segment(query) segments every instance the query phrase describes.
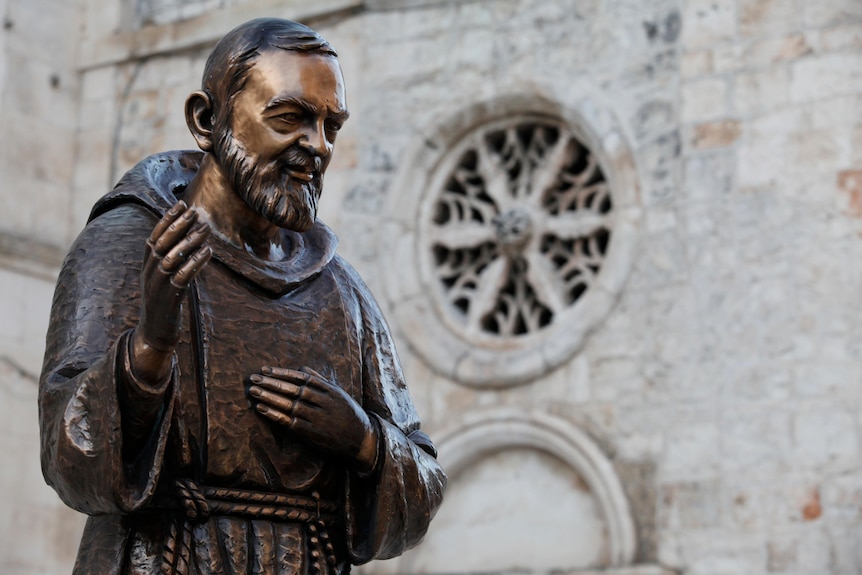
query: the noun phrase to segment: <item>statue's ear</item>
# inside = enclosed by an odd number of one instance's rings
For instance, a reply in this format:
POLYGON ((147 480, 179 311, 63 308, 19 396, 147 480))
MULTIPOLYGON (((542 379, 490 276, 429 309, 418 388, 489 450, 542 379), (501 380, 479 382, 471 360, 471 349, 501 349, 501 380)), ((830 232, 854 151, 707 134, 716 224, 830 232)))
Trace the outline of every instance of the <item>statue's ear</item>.
POLYGON ((213 112, 212 99, 209 93, 205 91, 198 90, 191 93, 186 101, 185 108, 185 112, 187 125, 199 148, 205 152, 211 152, 213 145, 213 112))

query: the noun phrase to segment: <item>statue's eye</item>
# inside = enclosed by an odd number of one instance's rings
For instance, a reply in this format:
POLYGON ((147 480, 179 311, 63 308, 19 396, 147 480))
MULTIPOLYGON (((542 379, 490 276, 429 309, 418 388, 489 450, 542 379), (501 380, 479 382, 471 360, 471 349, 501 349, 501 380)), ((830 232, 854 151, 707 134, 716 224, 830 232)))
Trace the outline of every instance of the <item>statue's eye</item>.
POLYGON ((327 120, 325 123, 325 127, 326 131, 331 132, 338 132, 342 126, 342 122, 334 120, 327 120))
POLYGON ((302 114, 295 112, 288 112, 279 115, 278 118, 283 122, 289 124, 294 124, 299 123, 302 119, 302 114))

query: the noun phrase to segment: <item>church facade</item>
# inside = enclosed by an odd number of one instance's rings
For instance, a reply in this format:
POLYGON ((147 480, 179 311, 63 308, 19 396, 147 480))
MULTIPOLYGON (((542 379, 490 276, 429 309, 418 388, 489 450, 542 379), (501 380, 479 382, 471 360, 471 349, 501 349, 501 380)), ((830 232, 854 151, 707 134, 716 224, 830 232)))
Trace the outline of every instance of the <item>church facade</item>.
POLYGON ((401 558, 360 567, 365 575, 494 572, 648 575, 856 574, 862 570, 862 233, 862 5, 856 0, 316 0, 0 0, 0 330, 0 502, 0 572, 58 574, 70 572, 84 521, 43 484, 39 467, 36 388, 53 288, 63 255, 85 222, 91 206, 136 162, 154 152, 195 147, 183 117, 183 101, 199 84, 204 61, 218 37, 250 17, 273 16, 299 20, 318 30, 339 52, 351 115, 338 140, 321 199, 321 217, 341 237, 339 251, 367 280, 390 324, 417 409, 451 479, 445 501, 423 544, 401 558))

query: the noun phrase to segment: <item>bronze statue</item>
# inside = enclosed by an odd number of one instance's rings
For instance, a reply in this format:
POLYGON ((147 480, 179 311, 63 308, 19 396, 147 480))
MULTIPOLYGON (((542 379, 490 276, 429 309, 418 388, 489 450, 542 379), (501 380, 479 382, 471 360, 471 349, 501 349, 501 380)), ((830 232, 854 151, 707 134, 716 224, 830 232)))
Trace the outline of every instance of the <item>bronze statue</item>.
POLYGON ((395 556, 419 541, 441 500, 446 481, 430 439, 420 429, 385 320, 365 285, 353 269, 335 254, 336 237, 316 216, 323 179, 338 131, 348 116, 338 55, 322 37, 302 24, 262 18, 235 28, 218 43, 205 66, 202 89, 191 94, 186 103, 186 121, 202 152, 169 152, 145 158, 99 201, 63 264, 54 299, 39 397, 43 473, 67 505, 89 515, 74 572, 84 574, 343 574, 354 564, 395 556))

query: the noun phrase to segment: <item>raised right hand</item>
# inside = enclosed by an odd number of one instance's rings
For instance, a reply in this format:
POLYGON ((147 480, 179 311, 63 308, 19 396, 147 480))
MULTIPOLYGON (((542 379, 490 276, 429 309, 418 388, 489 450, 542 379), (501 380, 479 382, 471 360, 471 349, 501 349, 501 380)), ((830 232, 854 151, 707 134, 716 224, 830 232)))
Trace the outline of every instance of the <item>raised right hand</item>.
POLYGON ((198 212, 181 201, 172 207, 156 225, 146 244, 146 251, 141 276, 142 302, 141 319, 132 336, 131 359, 135 375, 154 384, 165 379, 170 369, 171 356, 179 338, 182 320, 182 301, 191 282, 212 257, 212 251, 205 243, 212 230, 207 223, 198 220, 198 212))

